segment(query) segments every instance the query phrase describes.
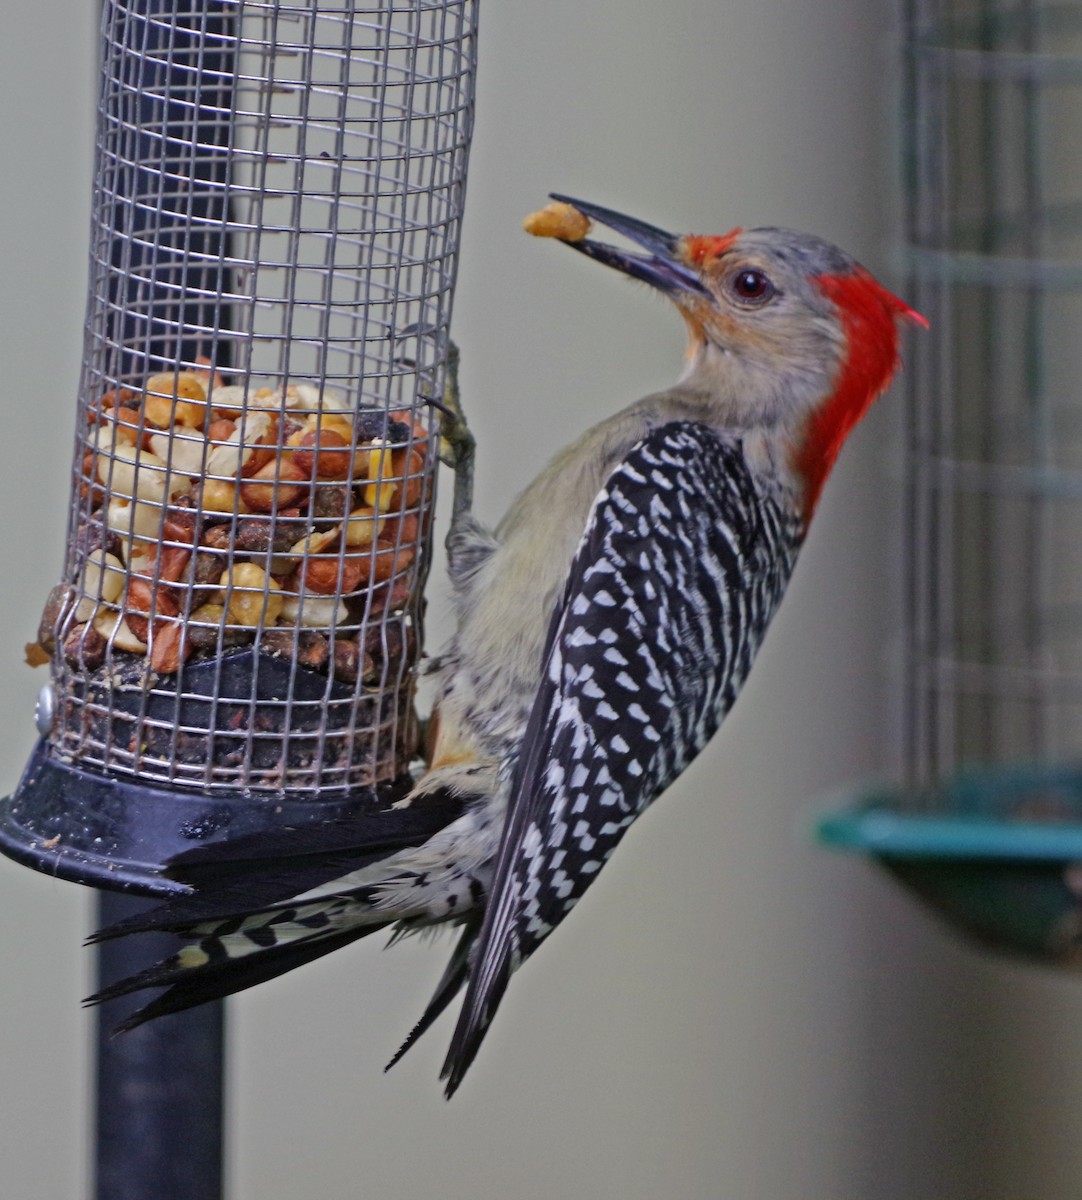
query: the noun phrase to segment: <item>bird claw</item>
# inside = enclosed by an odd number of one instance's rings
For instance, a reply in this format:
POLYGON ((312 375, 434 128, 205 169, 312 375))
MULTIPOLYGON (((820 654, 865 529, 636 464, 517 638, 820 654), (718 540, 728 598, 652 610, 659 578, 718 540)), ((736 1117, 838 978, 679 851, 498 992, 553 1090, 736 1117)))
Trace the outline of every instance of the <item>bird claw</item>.
POLYGON ((464 467, 471 467, 476 443, 462 410, 458 374, 460 351, 452 340, 448 345, 445 373, 444 391, 440 401, 429 401, 441 412, 440 433, 440 459, 446 465, 457 471, 464 467))
POLYGON ((456 344, 450 340, 447 353, 443 394, 440 400, 426 396, 428 402, 441 413, 439 452, 440 461, 455 471, 451 527, 454 531, 461 521, 472 509, 473 468, 476 443, 461 406, 458 373, 460 353, 456 344))

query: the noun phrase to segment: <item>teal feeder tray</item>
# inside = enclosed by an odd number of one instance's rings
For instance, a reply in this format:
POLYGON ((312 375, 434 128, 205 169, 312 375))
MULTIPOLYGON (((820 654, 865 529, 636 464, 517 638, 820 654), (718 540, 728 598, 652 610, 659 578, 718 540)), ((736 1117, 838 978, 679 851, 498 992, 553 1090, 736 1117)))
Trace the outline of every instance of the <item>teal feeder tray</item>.
POLYGON ((987 947, 1064 967, 1082 967, 1082 769, 1029 767, 967 773, 938 788, 917 794, 885 790, 870 793, 855 809, 823 816, 817 823, 818 839, 829 846, 870 855, 950 924, 987 947))

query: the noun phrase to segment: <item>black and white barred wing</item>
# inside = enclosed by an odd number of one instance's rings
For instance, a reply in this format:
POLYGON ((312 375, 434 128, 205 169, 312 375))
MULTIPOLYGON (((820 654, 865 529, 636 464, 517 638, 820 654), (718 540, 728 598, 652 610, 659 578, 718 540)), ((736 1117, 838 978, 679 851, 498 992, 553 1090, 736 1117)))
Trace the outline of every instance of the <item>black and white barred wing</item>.
POLYGON ((445 1068, 450 1093, 472 1060, 511 974, 570 910, 608 859, 628 826, 704 747, 736 697, 789 576, 799 540, 795 519, 755 486, 738 443, 690 422, 664 425, 634 447, 599 494, 571 569, 564 600, 550 627, 541 688, 531 712, 514 778, 509 814, 462 1012, 445 1068))

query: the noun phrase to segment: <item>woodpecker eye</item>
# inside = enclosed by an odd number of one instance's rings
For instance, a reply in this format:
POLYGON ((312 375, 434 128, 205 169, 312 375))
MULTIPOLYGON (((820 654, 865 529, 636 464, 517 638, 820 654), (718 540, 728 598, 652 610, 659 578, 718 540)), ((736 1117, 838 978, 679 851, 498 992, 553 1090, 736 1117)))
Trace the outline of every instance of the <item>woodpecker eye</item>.
POLYGON ((772 298, 775 293, 774 285, 762 271, 750 268, 738 270, 732 277, 730 283, 731 289, 737 300, 743 304, 751 306, 764 304, 772 298))

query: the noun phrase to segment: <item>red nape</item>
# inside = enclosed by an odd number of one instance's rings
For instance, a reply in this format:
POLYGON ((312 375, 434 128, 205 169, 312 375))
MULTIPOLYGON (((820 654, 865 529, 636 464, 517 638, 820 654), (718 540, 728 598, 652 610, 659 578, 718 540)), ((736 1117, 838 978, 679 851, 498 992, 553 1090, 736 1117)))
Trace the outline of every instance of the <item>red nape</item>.
POLYGON ((888 387, 899 363, 898 319, 910 320, 927 328, 927 321, 882 286, 865 269, 858 267, 844 274, 817 276, 814 282, 837 305, 845 337, 844 355, 832 394, 810 415, 801 443, 795 451, 793 465, 805 483, 804 508, 805 525, 811 520, 824 484, 847 437, 878 396, 888 387))

